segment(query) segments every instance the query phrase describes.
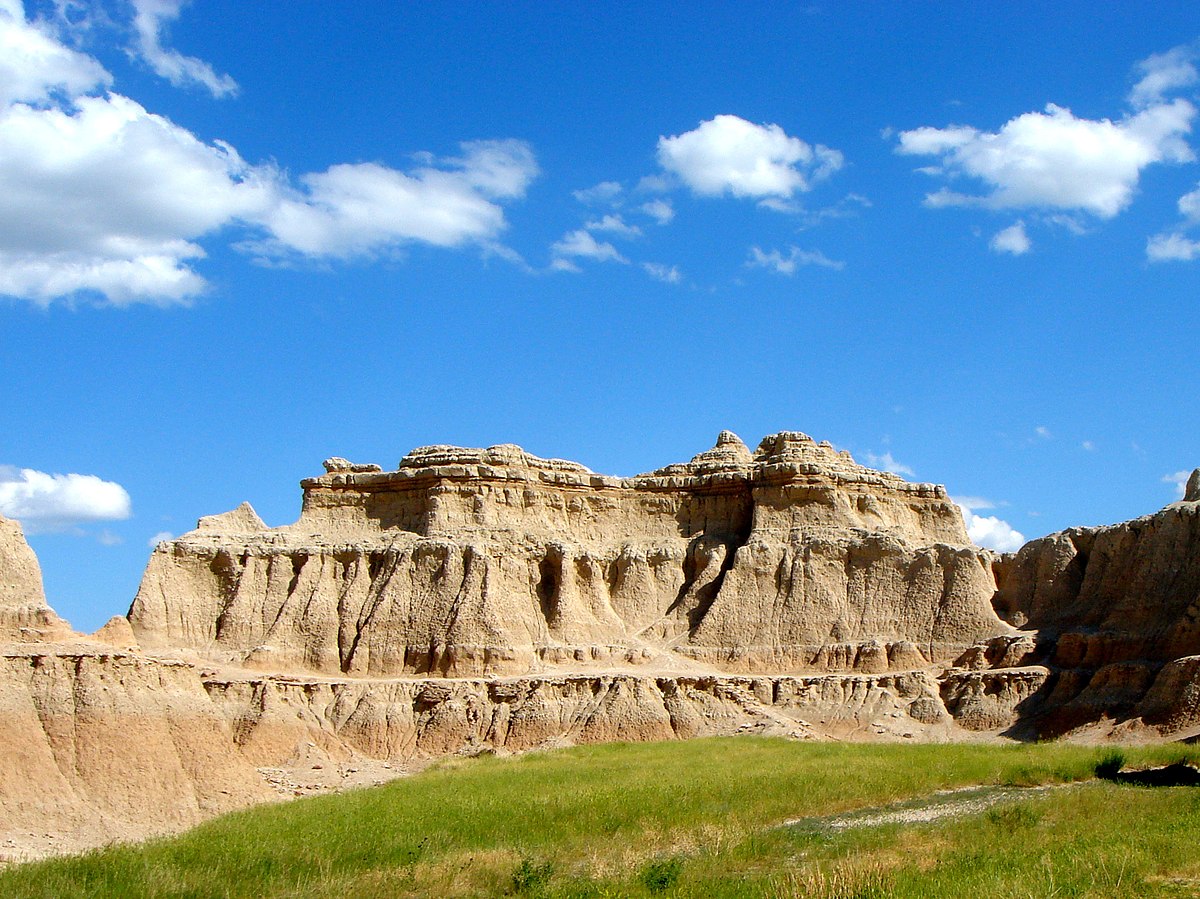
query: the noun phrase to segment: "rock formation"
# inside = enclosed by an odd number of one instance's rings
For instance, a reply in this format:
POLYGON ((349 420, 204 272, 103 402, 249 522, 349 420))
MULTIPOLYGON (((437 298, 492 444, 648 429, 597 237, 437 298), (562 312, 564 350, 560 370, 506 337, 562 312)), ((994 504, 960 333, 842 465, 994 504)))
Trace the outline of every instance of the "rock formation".
POLYGON ((52 640, 70 633, 70 629, 47 605, 44 593, 40 568, 35 555, 26 542, 20 524, 0 516, 0 641, 37 641, 52 640))
POLYGON ((766 437, 753 454, 733 433, 721 432, 715 447, 684 462, 631 478, 600 476, 573 462, 535 457, 510 444, 475 450, 440 445, 413 450, 392 471, 331 457, 322 476, 304 480, 301 518, 293 525, 269 529, 249 505, 200 520, 195 531, 156 547, 130 612, 87 638, 74 634, 46 607, 36 561, 14 524, 0 521, 0 754, 0 838, 16 856, 67 849, 179 827, 247 802, 378 780, 439 756, 613 740, 647 740, 754 731, 810 739, 988 739, 1066 734, 1141 739, 1200 732, 1200 470, 1191 476, 1183 500, 1135 522, 1051 534, 1008 556, 973 547, 944 489, 864 468, 832 447, 791 431, 766 437))
POLYGON ((1106 527, 1071 529, 1029 542, 1009 562, 994 604, 999 614, 1013 625, 1037 633, 1037 653, 1057 674, 1042 704, 1048 711, 1039 725, 1043 734, 1061 733, 1093 721, 1145 721, 1172 730, 1200 726, 1200 712, 1191 696, 1200 684, 1195 678, 1200 664, 1200 468, 1190 478, 1183 500, 1142 518, 1106 527))
POLYGON ((207 694, 195 668, 183 662, 149 658, 105 644, 120 628, 110 622, 98 641, 76 634, 46 606, 38 563, 16 523, 0 518, 0 760, 0 860, 25 858, 122 839, 133 839, 192 825, 207 817, 276 795, 235 747, 232 731, 207 694))
POLYGON ((304 481, 303 514, 295 525, 268 530, 248 506, 201 521, 198 529, 155 550, 129 617, 143 646, 186 647, 216 661, 326 673, 382 676, 516 674, 556 665, 680 665, 692 660, 727 671, 885 670, 953 659, 975 641, 1008 631, 989 605, 995 589, 991 555, 969 545, 959 512, 939 486, 916 484, 859 466, 847 455, 796 432, 768 436, 753 455, 735 435, 723 431, 714 448, 685 463, 626 479, 597 475, 575 463, 537 458, 512 445, 472 450, 437 445, 412 451, 392 473, 331 458, 326 475, 304 481))

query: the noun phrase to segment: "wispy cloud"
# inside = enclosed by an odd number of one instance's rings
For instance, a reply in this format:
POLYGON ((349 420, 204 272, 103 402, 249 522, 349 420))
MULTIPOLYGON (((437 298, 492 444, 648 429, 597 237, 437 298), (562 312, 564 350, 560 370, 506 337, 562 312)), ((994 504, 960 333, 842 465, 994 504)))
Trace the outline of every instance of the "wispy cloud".
POLYGON ((841 271, 846 266, 844 262, 830 259, 818 250, 804 250, 792 245, 786 255, 777 249, 766 252, 756 246, 750 249, 749 258, 746 264, 749 267, 762 267, 783 275, 792 276, 799 267, 812 265, 841 271))

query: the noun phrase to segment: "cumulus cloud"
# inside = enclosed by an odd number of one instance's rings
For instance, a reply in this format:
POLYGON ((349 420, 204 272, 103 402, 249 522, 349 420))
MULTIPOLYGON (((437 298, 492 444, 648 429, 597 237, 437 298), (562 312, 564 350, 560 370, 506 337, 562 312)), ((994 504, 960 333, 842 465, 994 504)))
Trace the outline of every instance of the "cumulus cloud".
POLYGON ((73 474, 52 474, 5 465, 0 467, 0 515, 20 521, 29 533, 60 531, 82 523, 127 519, 131 513, 131 498, 121 485, 91 475, 73 474))
POLYGON ((913 469, 895 459, 889 450, 881 455, 868 452, 863 455, 868 466, 898 475, 909 477, 913 477, 915 473, 913 469))
POLYGON ((245 244, 259 253, 282 254, 293 251, 309 257, 349 257, 376 252, 414 241, 450 248, 470 243, 483 244, 497 237, 506 226, 503 210, 496 200, 520 197, 538 170, 530 147, 519 140, 470 142, 462 145, 462 156, 439 161, 424 155, 425 163, 406 173, 377 163, 341 164, 300 177, 301 190, 279 186, 272 202, 249 220, 267 228, 269 238, 245 244))
POLYGON ((163 46, 167 25, 179 17, 184 0, 132 0, 134 11, 133 25, 136 37, 135 51, 151 68, 154 72, 177 86, 193 84, 204 86, 215 98, 235 94, 239 86, 230 76, 216 73, 208 63, 163 46))
POLYGON ((680 283, 682 279, 682 275, 677 266, 669 266, 659 263, 647 262, 642 264, 642 268, 653 278, 662 282, 672 284, 676 284, 680 283))
POLYGON ((917 128, 899 133, 897 153, 937 158, 939 164, 922 168, 926 173, 950 179, 965 177, 983 183, 983 193, 964 193, 944 187, 927 195, 925 203, 931 207, 978 206, 993 209, 1041 209, 1085 212, 1103 220, 1114 217, 1131 203, 1143 170, 1154 163, 1191 162, 1195 157, 1185 139, 1198 112, 1185 98, 1166 99, 1164 93, 1188 83, 1185 73, 1191 63, 1180 62, 1176 50, 1140 63, 1143 76, 1129 96, 1132 111, 1117 120, 1080 118, 1064 107, 1049 103, 1043 112, 1030 112, 1017 116, 992 133, 967 125, 917 128))
POLYGON ((1196 45, 1182 45, 1161 54, 1154 54, 1139 63, 1135 68, 1142 76, 1130 92, 1130 102, 1134 107, 1143 108, 1162 102, 1166 94, 1194 85, 1200 80, 1200 74, 1196 67, 1197 49, 1196 45))
POLYGON ((589 220, 584 227, 590 231, 609 232, 622 237, 631 238, 642 235, 642 228, 626 223, 620 215, 608 214, 599 219, 589 220))
POLYGON ((74 96, 111 83, 111 75, 94 59, 64 46, 40 23, 27 23, 20 0, 0 0, 0 102, 6 107, 15 102, 40 103, 48 100, 56 92, 74 96))
MULTIPOLYGON (((611 243, 598 241, 591 233, 584 229, 578 229, 565 235, 550 248, 556 259, 567 261, 571 258, 578 258, 596 261, 613 261, 623 263, 628 262, 611 243)), ((575 271, 579 270, 572 263, 568 266, 557 266, 561 269, 575 271)))
POLYGON ((969 539, 976 545, 1002 552, 1017 552, 1026 542, 1026 537, 1007 522, 995 516, 978 515, 963 506, 962 513, 969 539))
POLYGON ((1012 255, 1023 255, 1029 251, 1032 244, 1026 233, 1023 221, 1019 221, 996 233, 989 243, 990 248, 997 253, 1008 253, 1012 255))
POLYGON ((985 498, 972 496, 955 496, 950 498, 960 508, 969 537, 975 545, 1003 552, 1014 552, 1026 543, 1025 536, 1005 521, 995 516, 975 514, 981 510, 990 510, 995 508, 995 503, 985 498))
POLYGON ((609 205, 615 202, 623 192, 623 187, 619 182, 611 181, 605 181, 588 188, 574 191, 573 195, 576 200, 586 205, 609 205))
POLYGON ((1196 189, 1182 196, 1178 202, 1178 208, 1180 212, 1189 222, 1196 223, 1200 223, 1200 184, 1196 189))
POLYGON ((1200 258, 1200 241, 1191 240, 1182 233, 1170 233, 1154 235, 1148 239, 1146 251, 1148 259, 1153 262, 1182 261, 1189 261, 1200 258))
POLYGON ((843 270, 845 262, 830 259, 818 250, 803 250, 795 246, 790 246, 787 256, 777 249, 766 252, 757 246, 750 248, 750 257, 746 263, 747 267, 763 267, 780 274, 792 276, 799 266, 813 265, 838 270, 843 270))
POLYGON ((660 225, 667 225, 674 219, 675 211, 673 207, 669 201, 662 199, 654 199, 641 205, 638 209, 655 220, 660 225))
POLYGON ((758 125, 733 115, 717 115, 691 131, 658 139, 657 158, 663 169, 676 176, 693 192, 702 196, 730 195, 741 198, 791 198, 795 193, 809 191, 813 184, 843 167, 843 156, 839 151, 820 145, 812 145, 787 133, 777 124, 758 125))
POLYGON ((1162 476, 1161 482, 1173 485, 1175 489, 1177 499, 1182 500, 1186 492, 1186 485, 1190 477, 1192 472, 1185 470, 1162 476))
MULTIPOLYGON (((515 139, 462 143, 459 154, 445 159, 422 153, 405 172, 376 162, 339 165, 292 180, 271 165, 250 165, 224 141, 207 142, 129 98, 107 90, 112 78, 97 62, 58 43, 41 24, 27 21, 19 2, 0 0, 0 163, 0 293, 43 304, 81 292, 96 292, 112 304, 185 302, 205 290, 206 282, 192 265, 206 255, 199 240, 236 227, 245 238, 236 245, 258 255, 341 259, 385 251, 413 241, 444 247, 494 247, 506 224, 502 202, 521 197, 538 170, 531 147, 515 139)), ((161 4, 153 9, 177 10, 178 4, 161 4)))
POLYGON ((0 113, 0 292, 41 302, 82 290, 100 291, 116 304, 139 300, 180 301, 201 291, 204 282, 186 263, 205 254, 193 240, 239 217, 254 217, 269 208, 275 191, 271 177, 246 165, 227 144, 205 144, 186 131, 119 94, 77 97, 72 110, 13 104, 0 113))

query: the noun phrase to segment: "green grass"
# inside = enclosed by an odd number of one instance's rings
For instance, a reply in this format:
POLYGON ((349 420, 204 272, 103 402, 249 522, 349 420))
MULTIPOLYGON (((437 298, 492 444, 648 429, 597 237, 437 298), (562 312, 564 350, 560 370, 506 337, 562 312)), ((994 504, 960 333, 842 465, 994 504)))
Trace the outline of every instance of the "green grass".
MULTIPOLYGON (((1102 751, 1057 743, 1023 746, 801 744, 755 737, 669 743, 586 747, 507 759, 456 760, 382 787, 254 809, 217 819, 179 837, 0 870, 0 897, 196 897, 591 896, 766 897, 787 896, 1180 896, 1200 893, 1200 789, 1142 788, 1091 780, 1102 751), (965 817, 922 824, 888 824, 835 832, 818 826, 779 827, 780 822, 918 799, 936 790, 976 784, 1023 785, 1060 783, 1075 786, 1042 792, 965 817)), ((1194 749, 1166 746, 1125 750, 1128 767, 1178 761, 1194 749)))

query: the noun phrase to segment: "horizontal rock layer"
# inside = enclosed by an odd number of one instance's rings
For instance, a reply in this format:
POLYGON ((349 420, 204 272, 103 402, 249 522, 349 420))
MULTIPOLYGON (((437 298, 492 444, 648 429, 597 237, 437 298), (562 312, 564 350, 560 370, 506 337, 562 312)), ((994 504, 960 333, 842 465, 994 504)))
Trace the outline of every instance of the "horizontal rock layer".
POLYGON ((371 675, 521 673, 564 662, 647 661, 668 667, 695 661, 726 670, 797 671, 831 668, 830 644, 914 643, 926 663, 952 659, 977 640, 1008 631, 989 605, 995 586, 992 555, 969 545, 959 512, 938 485, 916 484, 859 466, 846 454, 791 431, 767 437, 753 455, 733 434, 722 432, 715 447, 690 461, 629 479, 596 475, 577 463, 539 459, 511 445, 476 451, 442 446, 414 450, 390 473, 332 458, 325 476, 305 480, 302 515, 295 525, 268 530, 249 507, 201 520, 198 529, 155 550, 129 616, 144 646, 185 647, 217 660, 275 668, 371 675))

